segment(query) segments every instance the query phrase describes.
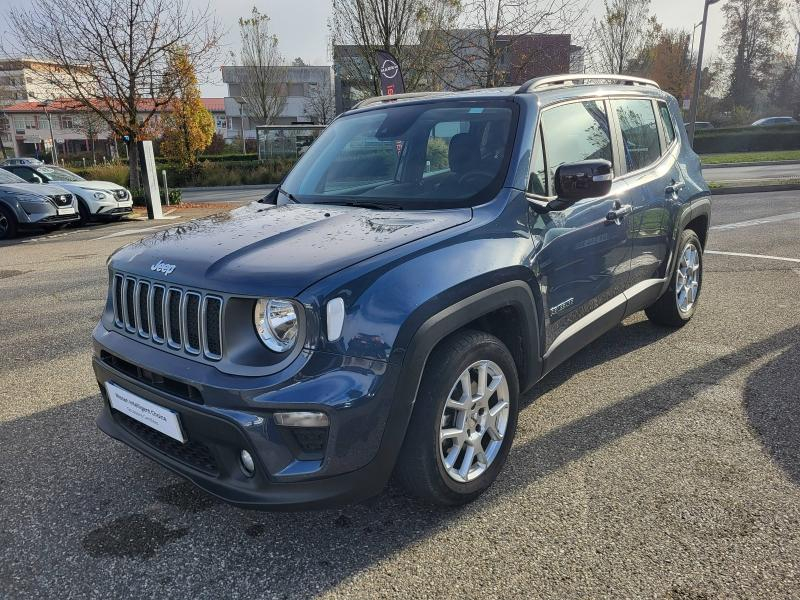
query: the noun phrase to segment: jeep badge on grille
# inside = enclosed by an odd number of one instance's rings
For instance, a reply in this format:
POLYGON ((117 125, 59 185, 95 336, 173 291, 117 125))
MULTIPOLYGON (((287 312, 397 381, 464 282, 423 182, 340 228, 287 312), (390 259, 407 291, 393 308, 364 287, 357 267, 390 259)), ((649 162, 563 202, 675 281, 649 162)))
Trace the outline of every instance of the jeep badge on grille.
POLYGON ((176 267, 176 265, 169 264, 160 260, 151 266, 151 271, 161 272, 167 275, 172 273, 176 267))

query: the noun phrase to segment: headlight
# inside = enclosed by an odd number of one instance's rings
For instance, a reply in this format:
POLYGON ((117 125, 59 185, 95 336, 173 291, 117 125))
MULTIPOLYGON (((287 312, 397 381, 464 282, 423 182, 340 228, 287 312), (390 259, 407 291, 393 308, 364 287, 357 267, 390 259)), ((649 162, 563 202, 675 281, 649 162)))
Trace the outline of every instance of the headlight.
POLYGON ((107 197, 106 193, 102 192, 94 192, 93 196, 94 196, 95 199, 100 200, 105 200, 107 197))
POLYGON ((285 352, 293 348, 297 340, 298 332, 298 317, 294 305, 289 300, 279 299, 260 299, 256 304, 254 315, 255 326, 261 340, 269 349, 278 352, 285 352))

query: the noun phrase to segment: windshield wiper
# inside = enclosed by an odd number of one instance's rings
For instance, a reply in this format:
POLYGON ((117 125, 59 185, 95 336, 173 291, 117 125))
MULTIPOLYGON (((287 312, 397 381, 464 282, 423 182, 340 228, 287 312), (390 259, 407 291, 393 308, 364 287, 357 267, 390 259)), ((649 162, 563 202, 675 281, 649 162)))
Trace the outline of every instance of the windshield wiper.
POLYGON ((285 190, 284 190, 280 185, 276 187, 277 192, 284 195, 291 201, 297 203, 296 199, 292 194, 285 190))
POLYGON ((321 202, 315 202, 315 204, 327 205, 346 206, 364 208, 378 210, 403 210, 403 206, 396 204, 377 202, 342 201, 325 201, 321 202))

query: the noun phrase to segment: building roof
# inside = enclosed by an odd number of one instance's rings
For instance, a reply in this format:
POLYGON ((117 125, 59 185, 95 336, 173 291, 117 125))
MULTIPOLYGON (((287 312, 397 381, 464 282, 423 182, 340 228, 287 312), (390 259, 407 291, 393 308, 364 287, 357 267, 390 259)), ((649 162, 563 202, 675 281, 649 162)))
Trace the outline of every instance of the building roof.
MULTIPOLYGON (((49 112, 75 112, 85 110, 81 103, 71 99, 58 99, 49 101, 47 104, 49 112)), ((3 112, 12 113, 38 113, 42 112, 42 102, 37 101, 19 102, 3 108, 3 112)), ((224 98, 201 98, 202 103, 206 109, 212 112, 224 112, 224 98)), ((139 102, 140 110, 145 111, 151 110, 153 105, 152 100, 145 99, 139 102)))

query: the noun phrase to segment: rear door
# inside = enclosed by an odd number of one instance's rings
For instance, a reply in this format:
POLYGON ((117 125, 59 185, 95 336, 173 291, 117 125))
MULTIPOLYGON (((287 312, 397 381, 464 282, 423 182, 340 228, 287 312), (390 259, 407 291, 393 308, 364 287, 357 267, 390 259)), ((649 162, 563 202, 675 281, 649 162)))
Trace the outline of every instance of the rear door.
MULTIPOLYGON (((620 320, 624 311, 624 301, 620 305, 618 300, 628 284, 631 248, 626 217, 611 220, 608 214, 619 209, 625 201, 626 183, 614 180, 609 196, 581 200, 564 210, 543 212, 533 202, 529 214, 530 229, 535 243, 540 246, 534 267, 541 286, 544 303, 546 354, 560 345, 562 358, 588 341, 585 335, 574 335, 577 330, 591 330, 593 339, 620 320), (571 344, 563 344, 568 338, 575 338, 571 344), (597 317, 602 322, 591 322, 597 317)), ((608 103, 601 100, 581 100, 543 109, 535 142, 528 193, 532 199, 548 200, 554 196, 554 179, 557 168, 562 164, 591 159, 605 159, 614 162, 613 137, 608 117, 608 103)))
POLYGON ((626 98, 610 100, 612 119, 616 125, 622 157, 623 179, 628 185, 627 202, 633 207, 629 225, 632 248, 629 286, 637 288, 631 294, 632 302, 628 312, 639 310, 642 304, 648 303, 651 295, 660 289, 658 280, 665 278, 672 243, 674 211, 672 205, 678 202, 678 195, 683 183, 677 161, 678 153, 674 126, 665 103, 648 98, 626 98), (664 113, 669 121, 668 127, 663 123, 664 113), (637 300, 633 296, 643 292, 643 296, 637 300))

